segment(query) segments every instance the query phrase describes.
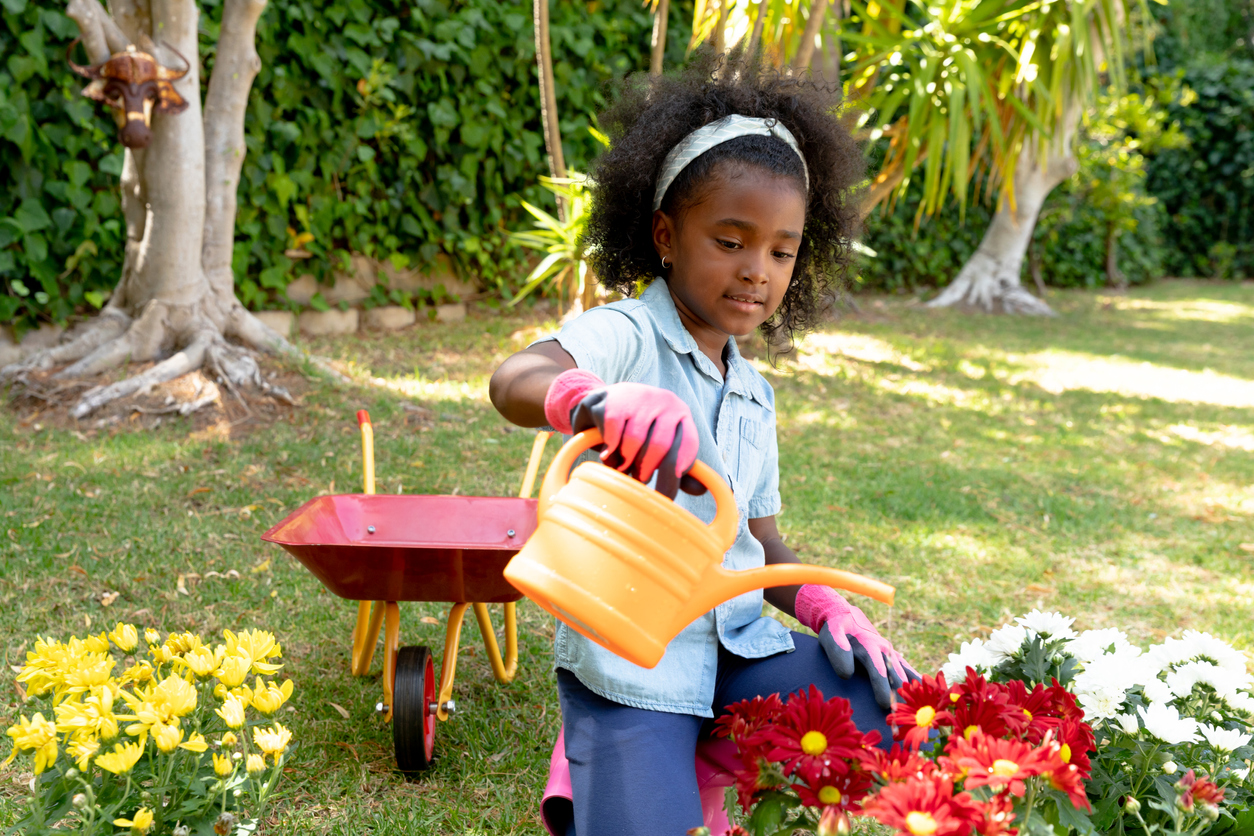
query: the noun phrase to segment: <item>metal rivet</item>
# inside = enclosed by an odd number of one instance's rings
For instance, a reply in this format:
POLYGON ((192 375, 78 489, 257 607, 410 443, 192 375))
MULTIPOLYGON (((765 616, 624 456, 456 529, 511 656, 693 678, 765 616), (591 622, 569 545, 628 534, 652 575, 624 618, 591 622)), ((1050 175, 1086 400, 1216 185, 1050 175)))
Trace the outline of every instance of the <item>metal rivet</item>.
POLYGON ((371 534, 375 533, 375 526, 371 525, 367 527, 367 532, 371 534))
POLYGON ((507 531, 507 536, 511 538, 515 536, 515 530, 511 529, 510 529, 508 530, 507 531))

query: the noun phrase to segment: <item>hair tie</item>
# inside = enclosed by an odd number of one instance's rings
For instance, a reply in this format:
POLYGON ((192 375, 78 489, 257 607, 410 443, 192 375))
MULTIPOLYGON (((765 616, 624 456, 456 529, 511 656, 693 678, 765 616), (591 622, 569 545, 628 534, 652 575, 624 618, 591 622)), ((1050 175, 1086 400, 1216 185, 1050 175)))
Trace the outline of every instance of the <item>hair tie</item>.
POLYGON ((775 118, 749 117, 737 114, 733 114, 703 126, 687 135, 674 146, 664 159, 657 182, 653 204, 653 211, 659 210, 667 190, 681 171, 695 159, 715 146, 741 136, 773 136, 785 142, 797 155, 802 162, 807 194, 809 187, 808 166, 793 134, 775 118))

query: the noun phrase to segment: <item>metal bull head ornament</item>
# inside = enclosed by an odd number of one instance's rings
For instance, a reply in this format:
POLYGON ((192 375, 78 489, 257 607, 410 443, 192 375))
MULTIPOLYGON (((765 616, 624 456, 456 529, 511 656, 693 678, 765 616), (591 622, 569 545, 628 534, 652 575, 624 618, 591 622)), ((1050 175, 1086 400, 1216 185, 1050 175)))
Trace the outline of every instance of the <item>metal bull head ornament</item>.
POLYGON ((81 39, 74 39, 67 51, 67 60, 73 70, 91 81, 82 91, 83 95, 109 105, 119 128, 121 141, 125 146, 135 149, 145 148, 151 140, 151 116, 154 111, 169 114, 179 114, 188 107, 188 103, 175 89, 172 83, 186 75, 191 68, 186 58, 167 45, 187 66, 182 70, 173 70, 163 66, 151 55, 131 45, 123 52, 114 54, 104 62, 86 67, 75 64, 70 58, 73 48, 81 39))

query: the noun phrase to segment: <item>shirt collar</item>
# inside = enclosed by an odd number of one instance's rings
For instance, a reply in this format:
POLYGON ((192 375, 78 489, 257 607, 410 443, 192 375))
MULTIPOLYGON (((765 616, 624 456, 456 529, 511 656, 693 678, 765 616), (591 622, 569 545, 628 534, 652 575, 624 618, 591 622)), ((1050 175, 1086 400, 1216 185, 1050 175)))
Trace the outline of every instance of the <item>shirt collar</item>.
MULTIPOLYGON (((664 279, 656 278, 641 294, 639 298, 652 313, 660 333, 672 350, 679 354, 691 354, 696 368, 722 385, 723 380, 712 360, 699 349, 694 338, 683 324, 664 279)), ((770 404, 756 387, 749 385, 749 369, 739 353, 735 338, 729 335, 726 353, 726 382, 729 390, 750 398, 769 408, 770 404)))

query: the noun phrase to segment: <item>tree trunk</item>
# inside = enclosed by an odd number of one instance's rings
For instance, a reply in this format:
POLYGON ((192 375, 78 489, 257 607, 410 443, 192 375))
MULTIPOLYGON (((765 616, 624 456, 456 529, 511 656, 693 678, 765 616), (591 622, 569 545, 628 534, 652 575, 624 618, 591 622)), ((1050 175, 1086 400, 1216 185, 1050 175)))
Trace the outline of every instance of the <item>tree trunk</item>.
POLYGON ((231 267, 238 182, 244 154, 243 123, 249 89, 260 65, 254 46, 255 26, 266 0, 225 0, 215 67, 202 118, 197 27, 199 12, 193 0, 112 0, 108 14, 97 0, 70 0, 66 12, 79 26, 88 55, 95 64, 133 44, 169 67, 181 64, 166 44, 188 58, 189 72, 174 84, 189 106, 180 114, 153 113, 149 146, 125 151, 120 186, 127 238, 121 277, 101 315, 70 331, 64 343, 0 371, 0 378, 19 379, 27 372, 69 364, 57 377, 91 376, 133 361, 156 363, 143 373, 86 392, 70 414, 79 419, 105 404, 207 365, 229 388, 247 383, 286 398, 286 393, 267 385, 248 347, 299 355, 286 340, 251 315, 234 296, 231 267), (245 344, 244 348, 227 343, 230 336, 245 344))
MULTIPOLYGON (((567 177, 562 146, 556 99, 551 50, 548 0, 534 0, 533 10, 538 78, 541 97, 541 114, 546 148, 551 176, 557 178, 567 177)), ((563 198, 556 198, 559 220, 565 221, 567 209, 563 198)))
POLYGON ((768 0, 759 0, 757 6, 758 10, 756 14, 754 24, 749 39, 745 54, 751 57, 755 56, 760 46, 766 18, 768 0))
POLYGON ((659 77, 662 73, 666 42, 669 7, 669 0, 658 0, 655 12, 652 36, 650 66, 650 75, 659 77))
POLYGON ((934 307, 962 305, 974 307, 984 311, 1041 315, 1055 315, 1050 306, 1024 289, 1020 280, 1026 252, 1041 209, 1050 191, 1078 170, 1078 161, 1071 151, 1071 141, 1078 125, 1080 110, 1078 102, 1071 102, 1059 124, 1059 133, 1047 144, 1044 161, 1039 159, 1039 148, 1029 136, 1019 158, 1014 177, 1014 205, 1003 199, 979 247, 952 282, 927 305, 934 307))
POLYGON ((815 49, 815 41, 820 32, 829 0, 812 0, 808 19, 800 40, 799 46, 791 64, 794 73, 802 73, 809 68, 815 49))

